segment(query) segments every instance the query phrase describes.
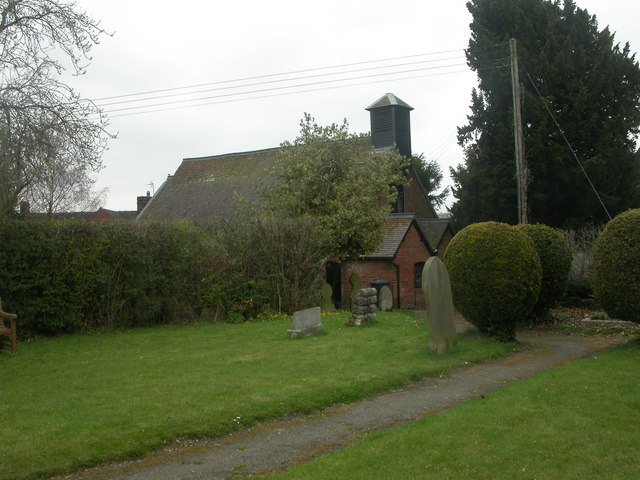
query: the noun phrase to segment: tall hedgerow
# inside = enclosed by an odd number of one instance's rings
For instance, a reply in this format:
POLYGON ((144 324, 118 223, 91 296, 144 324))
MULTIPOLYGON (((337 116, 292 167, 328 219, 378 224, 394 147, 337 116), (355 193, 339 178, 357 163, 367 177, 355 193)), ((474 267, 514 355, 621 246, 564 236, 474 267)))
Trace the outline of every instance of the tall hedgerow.
POLYGON ((445 263, 451 279, 454 304, 459 312, 482 332, 503 341, 514 341, 516 323, 530 314, 537 299, 540 288, 542 271, 539 259, 532 241, 525 233, 504 223, 486 222, 470 225, 462 230, 452 239, 445 253, 445 263))
POLYGON ((595 295, 607 313, 612 317, 640 323, 640 209, 632 209, 617 216, 606 225, 604 230, 596 242, 592 270, 592 282, 595 295))
POLYGON ((54 222, 4 221, 0 225, 0 294, 7 309, 19 314, 19 332, 22 337, 70 333, 89 328, 102 329, 132 327, 185 320, 194 315, 201 272, 197 267, 206 247, 201 230, 186 224, 116 222, 99 224, 73 221, 54 222))

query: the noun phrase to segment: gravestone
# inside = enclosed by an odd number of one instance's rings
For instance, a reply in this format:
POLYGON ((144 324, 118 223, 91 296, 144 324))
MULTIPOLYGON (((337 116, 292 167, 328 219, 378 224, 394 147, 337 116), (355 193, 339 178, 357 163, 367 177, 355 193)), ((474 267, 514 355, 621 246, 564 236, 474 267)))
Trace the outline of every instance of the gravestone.
POLYGON ((379 296, 380 296, 379 303, 381 311, 391 311, 393 308, 393 297, 391 289, 386 285, 381 288, 379 296))
POLYGON ((449 275, 443 262, 437 257, 431 257, 425 264, 422 274, 422 285, 426 306, 426 321, 428 329, 428 345, 430 350, 439 354, 444 354, 451 350, 456 344, 456 334, 453 313, 453 305, 451 287, 449 275))
POLYGON ((374 321, 376 317, 377 304, 377 293, 375 288, 366 288, 358 290, 358 291, 353 301, 352 310, 352 314, 347 324, 351 326, 360 326, 374 321))
POLYGON ((335 307, 333 303, 333 292, 332 287, 328 283, 324 283, 321 288, 321 292, 320 299, 318 303, 322 311, 329 312, 334 312, 336 311, 335 307))
POLYGON ((321 307, 315 307, 308 309, 294 312, 291 327, 287 332, 288 336, 291 338, 305 337, 312 336, 322 331, 323 327, 321 321, 321 307))

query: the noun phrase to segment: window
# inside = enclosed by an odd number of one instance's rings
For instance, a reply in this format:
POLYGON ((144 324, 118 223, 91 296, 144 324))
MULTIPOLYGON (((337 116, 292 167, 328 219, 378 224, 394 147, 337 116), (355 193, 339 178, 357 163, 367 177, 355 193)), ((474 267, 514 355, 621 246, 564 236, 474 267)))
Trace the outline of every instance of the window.
POLYGON ((426 262, 419 262, 414 264, 414 288, 422 288, 422 273, 425 263, 426 262))

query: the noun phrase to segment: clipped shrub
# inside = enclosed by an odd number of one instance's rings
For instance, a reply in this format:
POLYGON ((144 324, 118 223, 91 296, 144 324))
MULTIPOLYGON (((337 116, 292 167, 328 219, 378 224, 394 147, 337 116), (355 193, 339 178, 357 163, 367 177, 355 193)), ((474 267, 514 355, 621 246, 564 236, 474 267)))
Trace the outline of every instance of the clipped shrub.
POLYGON ((640 209, 633 209, 625 212, 617 216, 606 225, 604 230, 596 242, 592 268, 592 282, 595 295, 606 312, 611 317, 640 323, 640 209))
POLYGON ((451 279, 454 304, 457 310, 483 333, 496 338, 501 341, 514 341, 516 323, 530 314, 537 300, 540 289, 542 269, 533 242, 525 233, 504 223, 486 222, 470 225, 462 230, 452 239, 445 253, 445 263, 451 279))
POLYGON ((515 228, 526 233, 533 242, 541 264, 542 270, 541 286, 537 301, 533 309, 533 318, 542 318, 563 296, 566 290, 572 261, 572 253, 569 245, 564 236, 549 226, 538 224, 536 225, 517 225, 515 228))

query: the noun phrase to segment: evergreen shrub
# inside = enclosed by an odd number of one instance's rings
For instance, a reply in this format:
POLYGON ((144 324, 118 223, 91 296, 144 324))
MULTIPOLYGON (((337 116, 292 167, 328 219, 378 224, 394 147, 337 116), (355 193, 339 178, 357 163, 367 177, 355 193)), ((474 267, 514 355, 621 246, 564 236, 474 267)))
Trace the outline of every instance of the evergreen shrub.
POLYGON ((206 272, 201 271, 201 260, 205 248, 202 232, 194 227, 184 224, 113 222, 99 224, 73 221, 53 222, 3 221, 0 225, 0 294, 7 309, 19 315, 19 335, 23 338, 41 335, 55 335, 89 329, 125 328, 185 320, 194 314, 200 279, 206 272))
POLYGON ((530 314, 537 300, 540 289, 542 271, 539 259, 532 241, 525 233, 506 224, 494 222, 471 224, 462 230, 452 239, 445 253, 445 263, 451 279, 454 304, 457 310, 483 333, 496 338, 501 341, 515 341, 515 327, 517 322, 530 314))
POLYGON ((534 318, 542 318, 563 296, 566 290, 572 262, 572 253, 569 245, 564 236, 549 226, 538 224, 536 225, 519 225, 515 227, 528 235, 533 242, 541 263, 542 271, 541 287, 538 299, 533 309, 534 318))
POLYGON ((640 209, 632 209, 617 216, 606 225, 604 230, 596 242, 592 268, 592 282, 595 295, 606 312, 611 317, 640 323, 640 209))

